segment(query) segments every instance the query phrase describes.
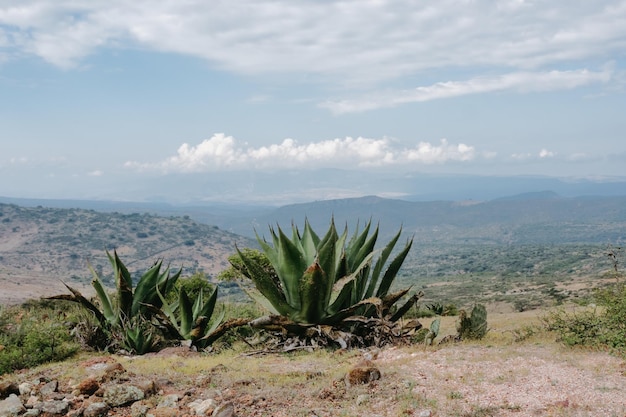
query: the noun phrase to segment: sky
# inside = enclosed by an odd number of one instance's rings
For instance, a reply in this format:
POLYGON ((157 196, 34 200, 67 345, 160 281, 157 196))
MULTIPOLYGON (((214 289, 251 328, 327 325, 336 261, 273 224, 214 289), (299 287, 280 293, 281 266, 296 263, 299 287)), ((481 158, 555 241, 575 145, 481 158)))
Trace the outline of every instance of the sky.
POLYGON ((401 178, 418 173, 431 175, 528 176, 605 179, 626 178, 626 1, 594 0, 460 0, 421 1, 327 0, 323 1, 79 0, 0 0, 0 196, 14 197, 143 200, 153 198, 252 198, 259 181, 272 181, 273 188, 262 187, 266 198, 296 191, 280 181, 295 178, 311 189, 306 195, 316 199, 374 193, 403 194, 401 189, 367 189, 372 177, 401 178))

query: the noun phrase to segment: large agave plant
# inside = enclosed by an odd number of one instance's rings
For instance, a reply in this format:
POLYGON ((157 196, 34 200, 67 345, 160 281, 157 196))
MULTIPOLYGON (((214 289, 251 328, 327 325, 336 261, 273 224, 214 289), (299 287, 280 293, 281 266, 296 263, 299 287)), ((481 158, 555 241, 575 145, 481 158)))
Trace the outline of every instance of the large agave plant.
POLYGON ((284 318, 272 321, 284 323, 285 318, 296 324, 307 325, 318 324, 336 326, 350 318, 353 324, 360 322, 353 319, 358 316, 363 323, 368 317, 383 318, 395 322, 416 302, 420 295, 415 295, 394 312, 393 305, 407 294, 409 289, 390 294, 389 291, 398 272, 412 245, 412 240, 407 241, 403 249, 389 262, 393 250, 401 234, 401 229, 380 252, 374 263, 375 247, 378 235, 378 226, 370 233, 372 226, 370 220, 361 232, 357 229, 349 240, 347 228, 339 235, 333 220, 324 236, 319 237, 306 220, 302 232, 294 224, 289 238, 280 227, 270 228, 272 244, 256 235, 260 245, 275 271, 270 271, 255 259, 238 250, 241 264, 232 264, 255 283, 258 294, 250 294, 259 300, 259 295, 270 303, 264 303, 273 313, 284 318))

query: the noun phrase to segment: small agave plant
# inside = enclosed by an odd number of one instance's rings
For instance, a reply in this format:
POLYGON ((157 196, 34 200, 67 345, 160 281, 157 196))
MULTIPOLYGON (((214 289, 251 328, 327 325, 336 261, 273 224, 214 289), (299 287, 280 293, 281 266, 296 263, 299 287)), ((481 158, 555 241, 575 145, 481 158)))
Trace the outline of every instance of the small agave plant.
POLYGON ((172 339, 189 341, 190 344, 198 348, 206 348, 211 340, 211 336, 222 322, 224 316, 224 312, 209 326, 215 308, 218 292, 218 287, 215 287, 205 300, 202 289, 193 303, 184 288, 180 287, 178 301, 169 304, 164 295, 158 292, 163 304, 162 308, 156 312, 155 316, 172 339))
POLYGON ((49 298, 66 300, 77 302, 94 314, 102 329, 110 335, 109 344, 118 346, 136 354, 142 354, 155 349, 158 342, 158 333, 168 341, 188 341, 195 347, 205 347, 230 328, 242 323, 229 323, 225 326, 221 323, 223 316, 220 317, 209 327, 217 299, 217 286, 206 299, 202 293, 192 302, 182 287, 177 302, 168 303, 165 295, 173 291, 182 271, 170 274, 169 268, 162 270, 162 260, 158 261, 140 277, 134 288, 131 275, 115 251, 112 256, 107 250, 107 255, 115 273, 116 290, 115 295, 109 294, 95 270, 90 266, 93 277, 92 284, 99 300, 95 303, 83 296, 78 290, 66 285, 72 295, 58 295, 49 298))
MULTIPOLYGON (((347 228, 339 235, 333 220, 327 232, 320 238, 306 220, 302 232, 293 224, 290 239, 281 228, 270 228, 272 245, 257 235, 258 242, 275 271, 270 271, 255 259, 238 250, 238 254, 242 262, 238 265, 232 264, 254 283, 257 291, 252 291, 250 295, 271 311, 274 315, 254 320, 251 325, 270 328, 278 326, 296 332, 319 325, 330 331, 340 330, 362 335, 372 330, 373 322, 390 328, 389 323, 396 323, 417 301, 422 293, 413 295, 401 306, 396 309, 394 305, 408 293, 409 288, 393 293, 388 293, 394 280, 412 245, 412 239, 390 260, 392 252, 401 234, 401 229, 380 252, 378 259, 374 263, 375 247, 378 235, 378 227, 371 233, 371 220, 362 231, 356 230, 349 240, 347 228)), ((414 328, 422 326, 414 323, 414 328)))

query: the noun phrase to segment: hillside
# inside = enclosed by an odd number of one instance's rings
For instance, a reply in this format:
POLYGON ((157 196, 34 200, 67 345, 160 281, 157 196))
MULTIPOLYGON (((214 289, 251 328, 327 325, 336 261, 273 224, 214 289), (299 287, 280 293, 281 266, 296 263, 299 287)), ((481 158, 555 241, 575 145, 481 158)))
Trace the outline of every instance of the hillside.
POLYGON ((75 285, 89 282, 91 278, 87 263, 105 275, 110 274, 110 266, 105 251, 116 249, 132 274, 149 268, 157 259, 162 259, 174 269, 183 268, 185 274, 202 271, 209 275, 213 275, 228 267, 227 257, 234 253, 235 245, 244 246, 255 245, 251 240, 222 230, 216 227, 198 223, 187 217, 164 217, 148 214, 136 214, 105 213, 80 209, 57 209, 41 207, 26 208, 13 205, 0 204, 0 280, 3 288, 0 303, 23 300, 25 296, 36 296, 64 291, 61 281, 75 285))
MULTIPOLYGON (((340 226, 346 223, 350 226, 372 219, 380 223, 382 236, 390 236, 402 226, 405 233, 415 236, 416 242, 521 244, 540 243, 558 244, 565 243, 600 243, 615 242, 626 237, 626 197, 587 197, 565 198, 552 193, 534 193, 487 201, 445 201, 417 202, 371 197, 322 201, 284 206, 269 212, 262 212, 253 218, 235 217, 221 220, 220 227, 238 234, 253 236, 252 232, 255 226, 262 234, 270 224, 289 224, 293 221, 301 223, 305 217, 317 228, 325 228, 332 216, 340 226)), ((201 222, 210 219, 210 209, 191 214, 201 222)))
POLYGON ((419 288, 438 287, 427 292, 427 299, 470 303, 478 293, 484 302, 503 301, 518 308, 540 304, 557 289, 565 293, 583 296, 602 281, 597 279, 612 267, 605 254, 610 246, 622 247, 626 239, 626 197, 587 197, 565 198, 549 191, 512 196, 484 202, 474 201, 457 202, 447 201, 417 202, 369 197, 322 201, 276 208, 236 206, 171 206, 162 204, 64 201, 50 202, 66 208, 50 208, 39 205, 27 207, 0 203, 0 282, 4 283, 0 302, 16 302, 29 297, 64 291, 61 280, 81 285, 90 282, 87 260, 98 270, 110 273, 104 250, 116 248, 132 272, 144 270, 160 257, 175 268, 183 267, 187 275, 199 270, 213 276, 228 266, 226 258, 233 253, 236 244, 242 247, 256 246, 253 232, 268 236, 268 225, 280 225, 287 230, 292 222, 301 224, 306 217, 317 231, 325 231, 332 216, 340 228, 347 223, 351 234, 358 221, 361 226, 370 219, 380 225, 379 242, 386 242, 402 226, 403 239, 414 237, 413 247, 399 275, 398 285, 419 288), (96 208, 100 211, 71 208, 79 205, 96 208))

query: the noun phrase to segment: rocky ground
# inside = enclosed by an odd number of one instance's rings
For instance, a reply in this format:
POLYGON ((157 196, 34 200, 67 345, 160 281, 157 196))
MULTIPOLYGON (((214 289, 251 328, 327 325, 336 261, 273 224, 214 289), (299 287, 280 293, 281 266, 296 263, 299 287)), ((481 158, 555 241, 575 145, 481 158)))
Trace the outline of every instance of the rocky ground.
POLYGON ((626 416, 626 366, 623 359, 604 352, 581 351, 563 347, 545 338, 534 336, 517 343, 504 332, 493 330, 486 341, 431 347, 418 345, 361 351, 326 351, 279 353, 231 348, 220 353, 191 352, 185 348, 170 348, 155 354, 133 357, 97 354, 85 354, 60 364, 51 364, 0 378, 0 416, 134 416, 212 416, 216 417, 239 416, 309 417, 354 416, 441 416, 479 417, 492 416, 626 416))

